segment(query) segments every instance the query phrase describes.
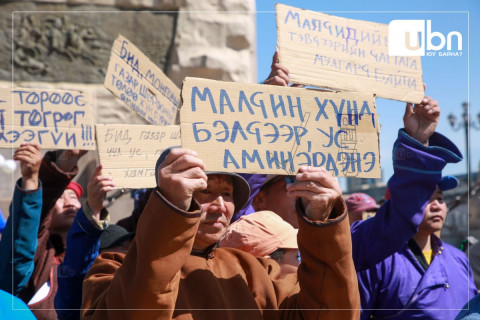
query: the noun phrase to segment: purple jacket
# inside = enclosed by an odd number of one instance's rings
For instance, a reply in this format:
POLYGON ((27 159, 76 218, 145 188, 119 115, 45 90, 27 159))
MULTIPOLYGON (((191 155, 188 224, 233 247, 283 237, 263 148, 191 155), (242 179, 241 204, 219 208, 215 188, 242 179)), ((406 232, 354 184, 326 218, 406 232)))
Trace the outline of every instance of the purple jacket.
POLYGON ((460 161, 462 157, 458 149, 450 140, 438 133, 434 133, 429 140, 429 146, 425 146, 408 135, 402 128, 398 134, 398 138, 393 147, 393 159, 394 175, 389 179, 388 184, 390 199, 381 206, 374 217, 364 221, 357 221, 352 224, 351 228, 353 252, 353 258, 357 272, 370 268, 404 247, 417 231, 417 227, 423 219, 424 209, 442 177, 442 171, 446 164, 460 161))
POLYGON ((472 272, 465 254, 459 250, 432 235, 435 250, 436 254, 427 270, 422 267, 408 246, 390 256, 372 268, 357 273, 362 305, 362 314, 361 319, 369 319, 373 315, 375 319, 454 319, 466 302, 475 296, 477 291, 472 276, 472 272))
POLYGON ((354 260, 356 266, 362 305, 362 319, 368 319, 372 316, 376 319, 410 319, 418 318, 453 319, 466 302, 475 295, 476 290, 466 256, 457 249, 434 237, 433 246, 438 252, 426 272, 406 245, 416 232, 423 217, 424 208, 441 180, 442 170, 447 163, 460 161, 462 157, 455 145, 441 134, 436 133, 429 139, 429 146, 422 145, 401 130, 393 150, 394 174, 388 182, 391 199, 380 208, 375 217, 368 220, 354 223, 351 228, 354 260), (430 309, 456 309, 438 311, 430 309), (404 308, 411 310, 400 311, 404 308))

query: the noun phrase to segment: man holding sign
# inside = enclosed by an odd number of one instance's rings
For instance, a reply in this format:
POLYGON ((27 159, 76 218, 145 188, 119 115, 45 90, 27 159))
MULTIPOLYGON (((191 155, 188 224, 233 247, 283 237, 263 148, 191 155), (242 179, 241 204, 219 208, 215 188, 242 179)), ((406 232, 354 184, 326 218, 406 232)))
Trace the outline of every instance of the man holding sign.
POLYGON ((280 280, 280 265, 271 259, 259 258, 235 249, 223 248, 216 249, 216 243, 224 234, 233 214, 243 207, 249 195, 248 185, 244 179, 234 173, 204 172, 204 164, 194 151, 187 149, 173 149, 168 153, 162 153, 157 166, 157 185, 139 221, 136 237, 127 254, 105 253, 99 256, 86 277, 83 289, 83 319, 136 319, 142 317, 154 317, 160 319, 222 318, 237 319, 358 319, 360 307, 356 277, 351 255, 350 236, 345 206, 338 183, 324 168, 302 167, 296 175, 297 182, 289 186, 288 197, 297 198, 298 240, 302 261, 297 274, 291 274, 280 280))

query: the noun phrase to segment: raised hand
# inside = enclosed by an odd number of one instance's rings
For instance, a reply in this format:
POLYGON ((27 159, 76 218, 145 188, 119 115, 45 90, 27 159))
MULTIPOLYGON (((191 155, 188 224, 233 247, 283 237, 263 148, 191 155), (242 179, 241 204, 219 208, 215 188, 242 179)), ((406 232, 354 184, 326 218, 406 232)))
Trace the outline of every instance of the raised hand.
POLYGON ((308 167, 301 167, 299 171, 296 175, 297 182, 287 185, 287 195, 293 197, 301 197, 305 210, 305 214, 310 220, 317 221, 326 221, 331 213, 334 206, 339 197, 341 197, 342 193, 339 183, 325 168, 308 167))
POLYGON ((427 96, 425 96, 420 104, 415 104, 413 107, 411 103, 407 103, 405 113, 403 118, 404 122, 404 129, 410 136, 424 144, 428 144, 428 140, 435 131, 440 117, 440 108, 437 101, 427 96))
POLYGON ((88 152, 87 150, 81 150, 75 149, 73 150, 62 150, 56 160, 56 163, 58 167, 62 170, 66 172, 68 172, 72 171, 80 158, 88 152))
POLYGON ((102 165, 99 165, 96 169, 94 173, 87 186, 88 195, 87 202, 93 212, 95 219, 99 220, 101 210, 104 208, 104 203, 106 196, 107 192, 114 190, 115 184, 112 177, 100 175, 102 169, 102 165))
POLYGON ((42 157, 41 151, 39 145, 34 143, 24 143, 16 150, 14 154, 13 159, 20 162, 20 166, 22 178, 22 188, 25 190, 34 190, 38 188, 38 178, 42 157))
POLYGON ((267 79, 264 82, 264 84, 282 86, 288 86, 288 85, 290 81, 289 74, 289 70, 280 64, 278 58, 278 51, 276 51, 273 57, 272 65, 271 68, 271 72, 267 79))
POLYGON ((206 190, 207 184, 207 177, 204 171, 204 163, 193 150, 187 149, 175 148, 170 151, 158 168, 158 186, 163 196, 175 206, 183 210, 188 210, 191 204, 194 191, 206 190))

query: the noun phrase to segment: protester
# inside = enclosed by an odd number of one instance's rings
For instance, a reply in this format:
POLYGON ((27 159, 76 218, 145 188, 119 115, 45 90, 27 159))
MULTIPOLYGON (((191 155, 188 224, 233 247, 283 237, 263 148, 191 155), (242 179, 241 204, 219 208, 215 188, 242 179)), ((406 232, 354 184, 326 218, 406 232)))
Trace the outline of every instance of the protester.
POLYGON ((352 193, 345 201, 347 207, 350 225, 354 222, 360 220, 366 220, 362 218, 365 215, 376 213, 379 207, 374 199, 370 196, 364 193, 352 193))
MULTIPOLYGON (((407 104, 404 119, 404 129, 400 130, 398 139, 395 143, 393 152, 394 168, 394 174, 388 183, 388 189, 390 193, 390 200, 386 201, 378 210, 373 218, 363 221, 354 222, 351 227, 353 251, 353 257, 356 269, 359 274, 382 263, 386 259, 392 259, 392 255, 404 249, 415 234, 423 218, 425 206, 441 181, 441 173, 446 163, 459 161, 463 158, 455 145, 445 137, 435 132, 440 113, 437 101, 425 96, 421 103, 416 105, 407 104)), ((444 291, 448 293, 428 301, 427 305, 418 303, 415 308, 443 309, 445 305, 457 310, 442 314, 441 318, 452 319, 466 300, 465 295, 474 290, 468 276, 468 266, 463 258, 459 259, 457 255, 451 254, 456 256, 456 260, 451 262, 460 264, 456 267, 461 269, 460 274, 464 275, 464 280, 462 284, 456 283, 456 290, 449 290, 450 285, 447 279, 441 279, 438 283, 437 291, 444 291), (464 295, 454 299, 450 299, 448 292, 458 290, 462 288, 464 295)), ((288 85, 289 81, 288 70, 279 67, 278 61, 274 61, 273 65, 278 70, 272 70, 271 76, 266 80, 276 84, 288 85)), ((433 310, 424 312, 416 310, 418 316, 423 318, 427 317, 436 318, 440 317, 433 310)), ((411 313, 405 312, 391 318, 405 319, 414 317, 415 311, 411 313)), ((386 291, 391 289, 386 287, 376 292, 380 302, 386 291)), ((372 307, 366 304, 368 297, 362 297, 362 308, 372 307)), ((367 318, 371 310, 362 313, 362 319, 367 318)), ((383 305, 386 309, 398 308, 394 305, 383 305)), ((401 274, 402 279, 409 279, 409 275, 401 274)), ((380 317, 382 313, 378 311, 373 317, 380 317)), ((415 287, 418 283, 414 281, 408 284, 415 287)), ((405 308, 410 308, 415 302, 410 303, 405 308)), ((438 264, 444 258, 438 260, 433 264, 438 264)), ((386 315, 394 311, 385 310, 386 315)), ((367 279, 376 283, 374 279, 367 279)), ((402 296, 397 299, 406 298, 402 296)))
POLYGON ((54 301, 59 320, 68 319, 80 319, 80 313, 83 279, 99 253, 100 243, 100 238, 104 229, 108 226, 109 215, 103 204, 105 200, 107 192, 112 191, 115 185, 111 177, 100 175, 102 166, 98 166, 95 171, 87 186, 88 197, 86 202, 75 216, 73 223, 68 231, 67 244, 64 260, 58 267, 57 274, 58 290, 54 301))
MULTIPOLYGON (((66 235, 77 211, 80 207, 79 199, 83 192, 82 186, 70 180, 78 173, 77 161, 83 153, 76 150, 65 151, 47 152, 41 162, 40 170, 38 175, 42 185, 41 214, 35 222, 28 222, 39 226, 37 232, 24 232, 22 238, 29 246, 37 248, 33 259, 34 269, 24 289, 17 294, 29 307, 38 319, 58 319, 54 307, 54 299, 57 289, 57 266, 62 261, 65 248, 66 235)), ((24 230, 26 224, 18 225, 17 223, 15 232, 24 230)))
POLYGON ((298 270, 298 278, 294 275, 279 279, 280 267, 274 260, 255 257, 242 251, 226 248, 215 249, 217 241, 224 235, 232 215, 244 205, 249 195, 248 185, 239 175, 217 172, 205 173, 203 163, 192 150, 172 149, 168 154, 164 153, 159 160, 157 170, 157 186, 139 220, 136 236, 126 255, 118 253, 104 253, 99 256, 87 275, 83 285, 82 315, 84 319, 117 319, 151 317, 166 319, 191 318, 203 318, 256 319, 261 318, 304 319, 330 319, 335 318, 354 319, 359 317, 359 301, 357 283, 351 255, 350 237, 345 207, 338 182, 322 168, 302 167, 296 177, 298 182, 289 185, 289 197, 301 197, 297 203, 299 224, 298 241, 302 262, 298 270))
POLYGON ((299 256, 297 240, 297 236, 298 230, 294 228, 275 213, 270 211, 260 211, 242 217, 237 221, 231 224, 226 233, 219 242, 219 247, 226 247, 238 249, 249 253, 257 257, 265 257, 273 259, 277 261, 281 268, 280 278, 292 273, 296 273, 300 261, 299 256))
POLYGON ((406 246, 374 267, 359 273, 359 285, 362 298, 362 319, 379 318, 387 317, 393 319, 418 318, 453 319, 466 302, 477 293, 466 254, 454 247, 441 241, 434 233, 441 230, 447 214, 447 208, 443 196, 443 191, 455 188, 458 181, 452 177, 445 177, 441 182, 425 208, 425 215, 416 233, 406 246))
POLYGON ((22 144, 14 153, 13 159, 20 162, 21 178, 16 182, 12 202, 10 206, 10 212, 0 245, 0 253, 3 263, 0 264, 0 289, 15 295, 19 294, 21 290, 25 288, 33 273, 34 269, 34 258, 37 247, 36 242, 31 240, 31 235, 35 236, 39 228, 42 205, 42 187, 39 177, 39 172, 42 159, 40 148, 37 144, 22 144))

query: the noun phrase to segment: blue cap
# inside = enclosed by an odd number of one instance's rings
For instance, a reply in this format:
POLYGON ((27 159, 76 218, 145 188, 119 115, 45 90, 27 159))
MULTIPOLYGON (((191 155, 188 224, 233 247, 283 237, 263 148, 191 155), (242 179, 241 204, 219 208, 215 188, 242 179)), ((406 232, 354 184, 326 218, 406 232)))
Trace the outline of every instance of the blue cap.
POLYGON ((438 188, 439 186, 440 190, 445 191, 453 189, 457 187, 458 185, 458 179, 453 176, 444 176, 441 181, 438 185, 438 188))

